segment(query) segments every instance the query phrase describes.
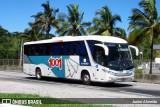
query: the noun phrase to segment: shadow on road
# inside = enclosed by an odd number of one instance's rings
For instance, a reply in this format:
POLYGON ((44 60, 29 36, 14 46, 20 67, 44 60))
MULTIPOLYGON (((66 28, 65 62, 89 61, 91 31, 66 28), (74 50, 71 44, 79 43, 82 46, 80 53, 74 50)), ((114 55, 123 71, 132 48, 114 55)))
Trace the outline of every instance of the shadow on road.
POLYGON ((123 87, 130 87, 134 85, 123 83, 94 83, 91 85, 96 86, 104 87, 109 88, 123 87))
MULTIPOLYGON (((82 85, 83 84, 82 81, 76 80, 66 79, 58 78, 44 77, 43 78, 43 79, 38 81, 43 82, 55 82, 59 83, 68 84, 74 85, 78 84, 82 85)), ((124 87, 130 87, 134 85, 123 83, 106 83, 92 82, 90 86, 94 86, 103 87, 109 88, 124 87)), ((26 77, 26 79, 37 80, 36 77, 26 77)))

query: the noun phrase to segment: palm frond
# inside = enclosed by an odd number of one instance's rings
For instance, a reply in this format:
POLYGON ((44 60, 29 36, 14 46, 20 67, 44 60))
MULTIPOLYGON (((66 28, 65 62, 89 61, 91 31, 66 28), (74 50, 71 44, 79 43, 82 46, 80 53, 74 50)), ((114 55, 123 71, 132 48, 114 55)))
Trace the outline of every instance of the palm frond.
POLYGON ((146 14, 145 16, 145 13, 144 13, 140 10, 136 8, 133 8, 132 11, 133 15, 128 18, 131 20, 130 24, 137 22, 142 23, 146 23, 145 26, 147 23, 148 27, 151 23, 149 18, 146 14))
POLYGON ((123 39, 126 39, 126 34, 125 30, 119 27, 115 28, 114 27, 114 32, 115 36, 119 37, 123 39))
POLYGON ((115 26, 115 24, 117 21, 122 22, 121 19, 122 18, 118 15, 116 15, 112 16, 112 19, 110 21, 110 26, 115 26))
POLYGON ((85 27, 87 27, 91 25, 89 22, 82 22, 84 14, 84 12, 79 12, 78 7, 79 9, 79 6, 75 4, 70 4, 72 5, 67 6, 68 11, 68 15, 64 17, 66 18, 64 19, 63 17, 63 20, 61 22, 60 27, 57 31, 58 34, 61 35, 70 35, 75 36, 75 35, 79 36, 77 35, 82 35, 86 34, 86 30, 85 27))
POLYGON ((95 29, 94 34, 106 35, 110 34, 108 35, 114 35, 113 32, 113 30, 117 21, 121 22, 121 19, 119 15, 112 15, 112 14, 108 7, 107 6, 103 6, 105 7, 102 7, 102 9, 97 11, 96 14, 97 15, 100 17, 95 17, 92 22, 93 22, 94 27, 93 25, 92 29, 95 29))
POLYGON ((160 16, 156 19, 156 23, 159 24, 160 24, 160 16))
POLYGON ((128 38, 128 42, 131 44, 135 45, 135 43, 139 42, 137 41, 142 41, 143 38, 147 36, 148 35, 144 35, 144 33, 147 31, 145 29, 141 28, 137 29, 135 29, 131 32, 130 33, 128 38))

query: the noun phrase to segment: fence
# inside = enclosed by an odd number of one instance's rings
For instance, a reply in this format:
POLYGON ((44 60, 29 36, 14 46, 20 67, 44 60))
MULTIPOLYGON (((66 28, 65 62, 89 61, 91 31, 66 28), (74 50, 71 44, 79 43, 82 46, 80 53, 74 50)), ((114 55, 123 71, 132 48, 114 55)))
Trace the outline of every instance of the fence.
POLYGON ((22 71, 22 67, 18 64, 20 64, 20 60, 18 59, 0 59, 0 70, 6 71, 4 70, 17 71, 22 71))
MULTIPOLYGON (((150 62, 144 62, 134 61, 134 67, 139 69, 144 70, 142 71, 146 74, 149 74, 150 70, 150 62)), ((160 63, 155 63, 153 60, 152 65, 152 73, 155 74, 160 74, 160 63)))

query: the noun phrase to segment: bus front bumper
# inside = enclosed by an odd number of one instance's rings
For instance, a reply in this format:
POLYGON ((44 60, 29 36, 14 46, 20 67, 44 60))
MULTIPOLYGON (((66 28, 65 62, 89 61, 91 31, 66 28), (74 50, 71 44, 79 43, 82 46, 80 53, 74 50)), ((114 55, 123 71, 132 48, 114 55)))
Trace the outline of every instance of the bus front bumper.
POLYGON ((130 75, 132 76, 110 76, 109 78, 109 82, 132 82, 134 78, 134 75, 130 75))

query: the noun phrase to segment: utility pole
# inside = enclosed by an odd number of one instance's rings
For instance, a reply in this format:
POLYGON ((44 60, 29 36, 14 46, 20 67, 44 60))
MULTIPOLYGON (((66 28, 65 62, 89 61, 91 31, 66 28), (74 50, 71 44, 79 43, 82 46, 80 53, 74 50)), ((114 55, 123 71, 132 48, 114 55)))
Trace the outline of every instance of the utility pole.
POLYGON ((20 45, 21 43, 20 55, 20 59, 19 66, 22 67, 23 55, 23 37, 21 37, 21 39, 20 43, 21 41, 20 45))

